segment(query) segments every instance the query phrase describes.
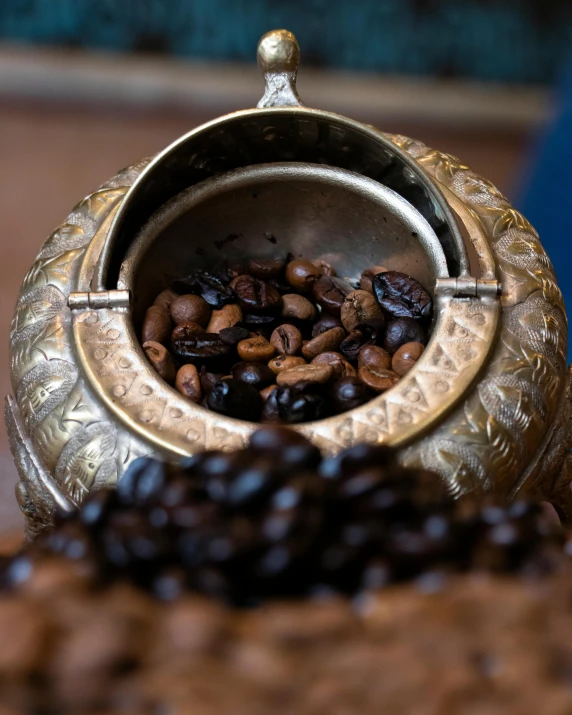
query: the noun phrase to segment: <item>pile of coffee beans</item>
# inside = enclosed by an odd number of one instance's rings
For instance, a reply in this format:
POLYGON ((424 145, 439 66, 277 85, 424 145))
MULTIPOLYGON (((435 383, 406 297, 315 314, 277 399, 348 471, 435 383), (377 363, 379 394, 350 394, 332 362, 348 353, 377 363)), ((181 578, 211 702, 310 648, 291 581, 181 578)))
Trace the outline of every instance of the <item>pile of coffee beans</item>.
POLYGON ((418 281, 402 273, 375 266, 365 269, 357 287, 335 276, 333 268, 323 261, 311 261, 289 255, 286 259, 253 259, 237 264, 222 263, 209 272, 199 271, 172 283, 171 288, 160 293, 146 313, 140 333, 145 354, 158 374, 188 399, 218 413, 234 418, 278 424, 292 424, 321 419, 359 406, 396 384, 413 366, 424 351, 433 307, 429 293, 418 281))
POLYGON ((133 463, 115 490, 106 489, 91 494, 78 513, 61 517, 55 529, 5 567, 5 583, 17 584, 34 572, 34 564, 54 555, 76 562, 102 584, 125 579, 162 599, 174 599, 189 589, 237 606, 250 606, 270 598, 307 596, 326 592, 352 595, 398 582, 477 568, 497 572, 539 572, 550 567, 560 539, 537 505, 518 501, 507 506, 496 502, 452 501, 436 474, 398 466, 390 449, 364 444, 347 449, 335 457, 323 458, 318 449, 298 433, 282 427, 269 426, 256 431, 246 449, 230 452, 216 450, 199 453, 176 468, 146 457, 133 463))

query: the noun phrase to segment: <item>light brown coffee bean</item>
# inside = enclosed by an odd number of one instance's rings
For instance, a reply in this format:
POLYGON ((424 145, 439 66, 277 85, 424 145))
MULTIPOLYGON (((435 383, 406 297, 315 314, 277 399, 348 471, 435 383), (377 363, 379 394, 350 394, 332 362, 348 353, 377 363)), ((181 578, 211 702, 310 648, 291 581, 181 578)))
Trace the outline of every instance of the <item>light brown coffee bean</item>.
POLYGON ((316 365, 310 364, 291 368, 282 371, 277 374, 277 384, 280 386, 293 386, 301 382, 311 382, 323 384, 329 381, 333 376, 334 372, 330 365, 316 365))
POLYGON ((270 343, 275 347, 277 354, 288 355, 295 355, 301 350, 303 342, 302 334, 295 326, 288 324, 284 324, 274 330, 270 338, 270 343))
POLYGON ((219 333, 221 330, 232 327, 243 320, 243 314, 241 308, 236 304, 227 304, 219 310, 212 310, 210 320, 205 331, 212 333, 219 333))
POLYGON ((169 289, 166 289, 157 295, 155 299, 154 304, 155 305, 169 311, 172 303, 175 299, 179 297, 179 294, 169 289))
POLYGON ((326 364, 331 366, 333 370, 335 379, 340 379, 346 377, 355 377, 357 373, 355 369, 344 357, 340 352, 328 351, 316 356, 311 362, 310 364, 326 364))
POLYGON ((298 294, 286 294, 282 296, 282 305, 281 316, 287 318, 295 318, 301 320, 315 320, 317 313, 316 307, 306 298, 298 294))
POLYGON ((249 272, 256 277, 264 280, 280 276, 284 269, 286 264, 283 259, 250 259, 248 265, 249 272))
POLYGON ((373 279, 377 274, 387 272, 387 268, 381 265, 377 265, 367 269, 362 272, 360 280, 360 289, 368 292, 373 294, 373 279))
POLYGON ((311 360, 322 352, 336 351, 346 335, 346 331, 342 328, 332 328, 306 342, 302 348, 302 353, 307 359, 311 360))
POLYGON ((168 311, 164 308, 156 305, 153 305, 148 308, 143 322, 141 335, 143 343, 149 341, 163 343, 167 341, 171 332, 172 325, 170 316, 168 311))
POLYGON ((188 323, 182 323, 176 326, 173 330, 171 334, 171 342, 178 340, 182 340, 186 339, 195 334, 205 332, 204 328, 197 323, 190 322, 188 323))
POLYGON ((180 393, 193 402, 199 403, 203 398, 200 378, 196 367, 191 364, 186 364, 181 367, 176 374, 175 383, 175 387, 180 393))
POLYGON ((171 384, 175 381, 176 369, 171 355, 164 346, 157 342, 153 341, 147 341, 142 346, 147 358, 156 372, 167 382, 171 384))
POLYGON ((309 289, 314 281, 321 275, 321 269, 306 259, 301 258, 291 261, 286 267, 286 279, 288 283, 298 290, 305 291, 309 289))
POLYGON ((262 336, 256 336, 240 341, 237 346, 237 350, 240 357, 243 361, 254 361, 267 362, 275 355, 275 348, 262 336))
POLYGON ((392 368, 395 373, 401 377, 405 375, 415 364, 424 352, 424 348, 423 344, 416 342, 411 342, 405 344, 399 348, 392 358, 392 368))
POLYGON ((379 393, 384 392, 399 381, 399 376, 389 368, 391 361, 389 354, 381 348, 376 346, 366 346, 360 351, 358 363, 358 375, 362 382, 375 391, 379 393))
POLYGON ((268 362, 268 366, 276 373, 280 373, 280 372, 293 367, 298 367, 307 364, 303 357, 290 356, 282 354, 273 358, 268 362))
POLYGON ((265 403, 266 401, 272 392, 278 388, 278 385, 274 384, 265 388, 260 391, 260 395, 265 403))
POLYGON ((358 366, 364 365, 378 367, 382 369, 391 369, 391 355, 384 349, 374 345, 366 345, 360 349, 358 360, 358 366))
POLYGON ((173 321, 178 324, 181 323, 195 322, 205 327, 208 323, 211 316, 211 309, 206 301, 200 296, 190 294, 179 296, 171 305, 170 310, 173 321))
POLYGON ((359 324, 374 319, 383 318, 383 313, 374 295, 364 290, 355 290, 346 297, 341 308, 341 319, 344 327, 348 332, 352 332, 359 324))
POLYGON ((321 259, 317 259, 311 262, 321 270, 321 274, 327 276, 335 276, 336 272, 333 266, 327 262, 321 259))

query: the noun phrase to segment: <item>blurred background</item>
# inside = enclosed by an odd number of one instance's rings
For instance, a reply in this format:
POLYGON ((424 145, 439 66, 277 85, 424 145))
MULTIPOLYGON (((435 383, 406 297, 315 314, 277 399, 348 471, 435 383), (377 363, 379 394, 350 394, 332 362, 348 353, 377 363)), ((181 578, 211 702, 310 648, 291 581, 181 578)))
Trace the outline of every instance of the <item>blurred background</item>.
MULTIPOLYGON (((79 200, 122 167, 154 153, 204 120, 236 109, 255 106, 262 93, 262 80, 256 65, 256 44, 263 32, 283 26, 296 34, 303 52, 298 88, 306 104, 343 113, 386 130, 414 136, 434 147, 453 154, 497 185, 533 222, 555 264, 568 303, 572 306, 572 219, 570 214, 572 145, 572 70, 567 68, 572 47, 572 3, 557 0, 241 0, 0 0, 0 217, 1 225, 0 296, 0 394, 9 392, 7 343, 9 324, 20 283, 45 238, 79 200)), ((18 529, 21 521, 12 495, 16 478, 2 425, 0 433, 0 530, 18 529)))

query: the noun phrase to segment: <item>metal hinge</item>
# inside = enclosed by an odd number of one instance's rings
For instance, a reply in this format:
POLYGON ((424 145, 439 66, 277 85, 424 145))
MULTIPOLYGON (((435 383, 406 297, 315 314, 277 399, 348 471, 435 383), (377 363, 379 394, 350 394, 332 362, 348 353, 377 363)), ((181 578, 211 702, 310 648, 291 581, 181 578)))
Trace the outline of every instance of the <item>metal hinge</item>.
POLYGON ((463 298, 497 297, 501 295, 502 290, 501 285, 496 279, 478 279, 468 276, 462 276, 455 278, 439 278, 436 280, 435 295, 440 297, 463 298))
POLYGON ((86 292, 71 292, 68 299, 68 305, 71 310, 108 309, 113 309, 128 308, 130 304, 130 292, 127 290, 112 290, 108 291, 86 292))

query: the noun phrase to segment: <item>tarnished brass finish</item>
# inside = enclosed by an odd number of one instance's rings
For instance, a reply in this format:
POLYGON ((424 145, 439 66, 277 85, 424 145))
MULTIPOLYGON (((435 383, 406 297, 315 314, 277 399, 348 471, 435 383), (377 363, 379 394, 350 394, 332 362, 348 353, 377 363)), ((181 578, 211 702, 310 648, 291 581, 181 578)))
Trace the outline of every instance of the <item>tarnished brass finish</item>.
POLYGON ((259 62, 265 74, 266 92, 258 108, 222 117, 183 136, 154 159, 128 168, 80 203, 45 243, 23 283, 11 330, 11 378, 15 397, 6 401, 7 428, 21 479, 16 490, 31 536, 50 525, 54 508, 73 509, 90 490, 116 482, 133 457, 156 452, 172 460, 206 447, 241 447, 256 425, 222 417, 189 402, 157 377, 138 346, 137 331, 145 304, 183 263, 201 267, 220 255, 267 255, 292 249, 334 262, 341 274, 354 279, 367 258, 417 275, 434 288, 436 315, 431 341, 421 359, 400 383, 362 407, 330 419, 297 427, 330 453, 362 440, 397 445, 402 462, 438 470, 454 494, 492 490, 511 497, 524 491, 552 501, 563 516, 572 522, 572 466, 570 461, 572 398, 565 358, 568 324, 551 264, 531 226, 493 186, 455 159, 408 138, 388 135, 347 118, 302 106, 295 88, 298 52, 295 38, 284 30, 265 35, 259 46, 259 62), (232 225, 242 239, 224 243, 232 225), (391 232, 376 228, 384 215, 391 232))

